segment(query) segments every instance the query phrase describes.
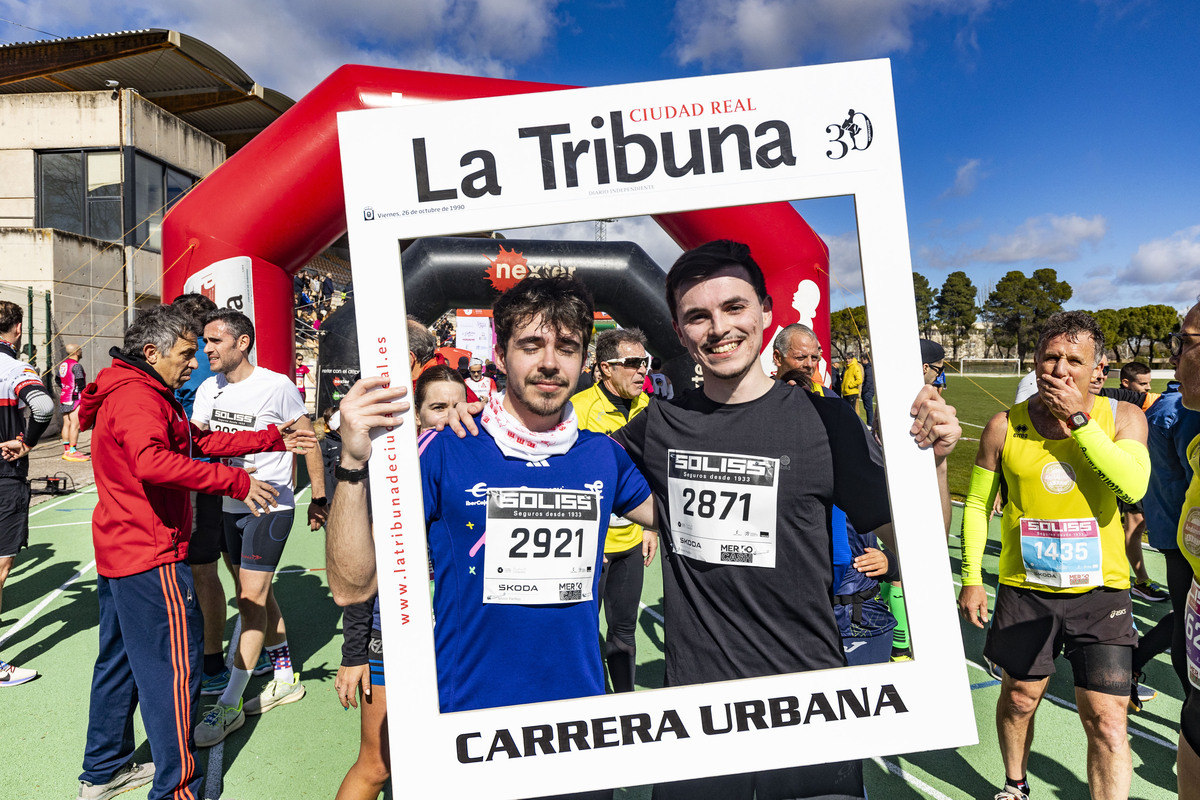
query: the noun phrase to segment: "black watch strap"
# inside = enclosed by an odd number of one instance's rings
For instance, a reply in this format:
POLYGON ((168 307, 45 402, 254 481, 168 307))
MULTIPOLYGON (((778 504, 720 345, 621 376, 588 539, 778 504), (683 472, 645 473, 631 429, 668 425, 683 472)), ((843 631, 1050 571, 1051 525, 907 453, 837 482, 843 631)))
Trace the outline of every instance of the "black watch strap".
POLYGON ((346 469, 339 464, 335 469, 335 478, 339 481, 352 483, 356 483, 365 479, 368 473, 368 469, 365 465, 362 469, 346 469))
POLYGON ((328 502, 328 497, 315 497, 311 498, 311 504, 318 507, 323 507, 327 506, 328 502))

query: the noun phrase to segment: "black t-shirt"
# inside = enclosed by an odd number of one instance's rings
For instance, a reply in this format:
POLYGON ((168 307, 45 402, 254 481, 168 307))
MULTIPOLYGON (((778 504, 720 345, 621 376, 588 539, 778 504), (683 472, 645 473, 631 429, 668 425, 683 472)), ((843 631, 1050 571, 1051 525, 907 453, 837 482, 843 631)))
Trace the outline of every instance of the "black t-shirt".
POLYGON ((837 504, 860 530, 869 531, 891 521, 882 458, 859 418, 838 398, 813 396, 798 387, 777 383, 764 396, 743 404, 717 404, 698 389, 680 399, 652 404, 612 436, 624 446, 653 489, 663 542, 666 685, 671 686, 837 667, 845 663, 832 606, 830 506, 837 504), (777 458, 775 564, 774 568, 707 562, 681 554, 672 531, 680 528, 669 507, 668 450, 777 458))

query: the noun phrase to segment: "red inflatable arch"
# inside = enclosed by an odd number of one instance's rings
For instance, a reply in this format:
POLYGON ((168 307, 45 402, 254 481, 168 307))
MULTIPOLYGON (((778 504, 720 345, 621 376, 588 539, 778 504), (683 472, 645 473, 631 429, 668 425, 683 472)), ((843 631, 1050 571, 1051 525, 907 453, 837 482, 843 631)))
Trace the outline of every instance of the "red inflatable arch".
MULTIPOLYGON (((189 193, 163 221, 163 297, 168 301, 182 292, 186 279, 213 263, 236 257, 250 258, 259 365, 287 374, 294 360, 292 275, 347 231, 336 121, 337 112, 391 106, 397 93, 410 100, 433 102, 560 90, 573 87, 557 85, 350 65, 338 69, 189 193)), ((828 252, 823 242, 788 203, 771 204, 668 214, 655 219, 684 250, 718 237, 746 241, 766 273, 768 289, 775 299, 775 323, 765 337, 772 336, 776 328, 801 319, 791 300, 805 280, 810 302, 816 303, 813 325, 829 353, 828 252)))

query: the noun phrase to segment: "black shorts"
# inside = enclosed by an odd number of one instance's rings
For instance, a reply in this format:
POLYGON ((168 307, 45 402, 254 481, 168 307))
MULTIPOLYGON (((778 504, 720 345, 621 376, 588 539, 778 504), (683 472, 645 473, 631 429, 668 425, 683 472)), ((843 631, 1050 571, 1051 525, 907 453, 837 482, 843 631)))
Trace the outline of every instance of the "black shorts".
POLYGON ((1080 682, 1078 655, 1094 644, 1129 648, 1130 657, 1138 639, 1132 616, 1132 605, 1128 590, 1100 588, 1081 594, 1047 592, 1020 588, 1001 584, 998 589, 995 607, 983 654, 1018 680, 1039 680, 1055 673, 1054 659, 1062 651, 1077 669, 1076 685, 1083 686, 1080 682))
POLYGON ((256 571, 273 572, 278 566, 293 523, 294 509, 288 508, 261 514, 257 517, 250 513, 242 514, 222 513, 227 551, 240 568, 256 571))
POLYGON ((188 563, 192 565, 201 565, 215 563, 226 550, 222 513, 222 500, 220 496, 193 492, 193 528, 188 553, 188 563))
POLYGON ((20 549, 28 545, 28 517, 31 492, 29 485, 24 479, 16 477, 0 477, 0 558, 15 556, 20 549))
POLYGON ((1119 509, 1121 513, 1131 513, 1144 514, 1144 509, 1141 501, 1131 504, 1118 500, 1119 509))

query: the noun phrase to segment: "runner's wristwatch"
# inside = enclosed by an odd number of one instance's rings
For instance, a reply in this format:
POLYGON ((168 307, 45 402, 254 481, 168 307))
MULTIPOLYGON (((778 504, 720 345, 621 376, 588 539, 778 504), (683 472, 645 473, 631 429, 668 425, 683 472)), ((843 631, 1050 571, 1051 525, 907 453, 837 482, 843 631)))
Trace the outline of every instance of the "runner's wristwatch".
POLYGON ((349 469, 342 467, 340 464, 335 467, 335 478, 339 481, 352 483, 356 483, 362 481, 367 477, 368 469, 365 465, 362 469, 349 469))
POLYGON ((1089 423, 1091 421, 1091 417, 1085 412, 1075 412, 1068 418, 1067 423, 1068 428, 1073 431, 1078 429, 1089 423))

